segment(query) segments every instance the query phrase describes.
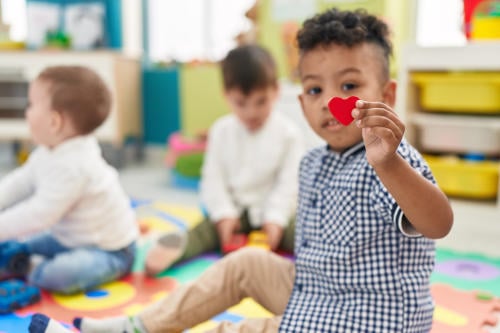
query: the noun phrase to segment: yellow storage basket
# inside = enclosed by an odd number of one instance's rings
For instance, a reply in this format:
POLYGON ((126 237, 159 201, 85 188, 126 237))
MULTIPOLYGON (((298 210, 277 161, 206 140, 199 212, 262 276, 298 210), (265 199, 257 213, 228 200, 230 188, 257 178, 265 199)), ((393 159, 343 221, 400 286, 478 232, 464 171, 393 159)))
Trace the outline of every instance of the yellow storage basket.
POLYGON ((479 39, 491 40, 500 39, 500 17, 496 16, 474 17, 472 21, 472 26, 471 37, 472 39, 481 40, 479 39))
POLYGON ((499 184, 499 172, 500 164, 496 162, 486 161, 468 161, 452 157, 439 157, 426 155, 424 157, 428 163, 440 188, 448 195, 458 197, 480 199, 492 199, 496 198, 499 184))
POLYGON ((500 113, 500 71, 498 72, 417 72, 411 74, 411 80, 420 87, 420 101, 423 108, 427 111, 460 112, 463 113, 500 113))

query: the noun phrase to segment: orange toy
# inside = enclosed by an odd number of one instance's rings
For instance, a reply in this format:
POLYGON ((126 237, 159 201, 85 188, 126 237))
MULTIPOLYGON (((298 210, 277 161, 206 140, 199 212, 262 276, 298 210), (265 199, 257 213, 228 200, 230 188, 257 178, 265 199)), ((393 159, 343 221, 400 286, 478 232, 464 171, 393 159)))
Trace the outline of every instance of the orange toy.
POLYGON ((434 321, 431 333, 488 333, 484 326, 495 326, 499 319, 495 316, 495 312, 500 310, 500 300, 488 294, 477 291, 461 291, 453 288, 447 285, 439 284, 434 284, 431 288, 433 297, 436 305, 434 315, 434 321))
POLYGON ((239 249, 245 246, 260 247, 258 248, 269 249, 269 246, 267 240, 267 236, 264 232, 260 231, 252 231, 248 236, 244 234, 239 233, 234 235, 231 241, 223 246, 222 251, 225 254, 239 249))

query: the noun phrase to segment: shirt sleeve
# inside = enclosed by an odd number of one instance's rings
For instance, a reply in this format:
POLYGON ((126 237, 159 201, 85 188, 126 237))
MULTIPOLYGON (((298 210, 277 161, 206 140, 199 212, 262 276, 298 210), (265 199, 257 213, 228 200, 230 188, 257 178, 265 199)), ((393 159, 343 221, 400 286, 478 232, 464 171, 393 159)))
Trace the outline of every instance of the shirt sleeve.
POLYGON ((8 208, 33 194, 34 188, 33 175, 31 171, 30 161, 28 160, 25 164, 8 173, 0 182, 0 211, 8 208))
MULTIPOLYGON (((374 190, 376 203, 386 212, 388 212, 391 221, 402 234, 407 237, 420 237, 422 236, 413 226, 390 193, 383 185, 375 174, 374 190)), ((404 142, 403 142, 398 149, 398 153, 418 172, 431 183, 436 184, 430 169, 418 152, 410 147, 404 142)))
POLYGON ((409 237, 421 237, 422 235, 417 231, 406 217, 400 208, 396 203, 393 208, 393 215, 392 213, 393 222, 401 233, 406 236, 409 237))
POLYGON ((79 177, 78 170, 61 166, 56 166, 49 171, 46 176, 38 183, 34 192, 30 197, 7 209, 0 213, 0 241, 20 237, 44 230, 60 221, 80 197, 85 181, 84 177, 79 177))
POLYGON ((209 134, 207 145, 202 168, 202 174, 200 186, 200 195, 203 203, 211 220, 215 222, 224 218, 237 218, 239 215, 238 210, 231 197, 228 185, 227 179, 224 175, 224 169, 222 161, 222 157, 224 153, 224 141, 218 128, 214 127, 209 134))
POLYGON ((300 161, 304 152, 304 144, 299 132, 294 131, 287 143, 287 148, 281 160, 281 167, 276 179, 274 186, 267 199, 264 210, 264 222, 272 222, 280 225, 284 227, 288 224, 295 211, 297 203, 298 187, 298 177, 300 161))

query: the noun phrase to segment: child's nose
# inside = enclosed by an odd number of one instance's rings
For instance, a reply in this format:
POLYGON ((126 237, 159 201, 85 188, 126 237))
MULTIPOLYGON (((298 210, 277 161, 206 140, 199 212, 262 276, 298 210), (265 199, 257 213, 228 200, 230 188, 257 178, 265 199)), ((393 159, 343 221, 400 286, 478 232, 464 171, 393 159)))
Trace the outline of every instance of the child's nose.
POLYGON ((247 108, 246 116, 248 117, 245 117, 249 120, 255 119, 259 117, 259 112, 258 110, 253 108, 249 108, 248 110, 247 108))
POLYGON ((329 107, 328 104, 331 99, 333 96, 325 94, 322 99, 321 109, 324 111, 329 111, 329 107))

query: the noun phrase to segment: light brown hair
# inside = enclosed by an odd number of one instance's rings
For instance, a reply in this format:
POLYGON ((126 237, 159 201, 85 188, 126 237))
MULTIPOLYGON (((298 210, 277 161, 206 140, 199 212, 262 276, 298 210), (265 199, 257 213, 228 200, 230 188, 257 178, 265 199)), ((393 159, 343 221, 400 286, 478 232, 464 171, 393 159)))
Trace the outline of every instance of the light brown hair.
POLYGON ((79 134, 83 135, 91 133, 105 121, 110 112, 111 106, 111 95, 109 89, 99 75, 89 68, 82 66, 52 66, 45 69, 40 73, 37 79, 49 84, 49 93, 51 96, 51 105, 54 110, 63 113, 69 117, 75 129, 79 134))

